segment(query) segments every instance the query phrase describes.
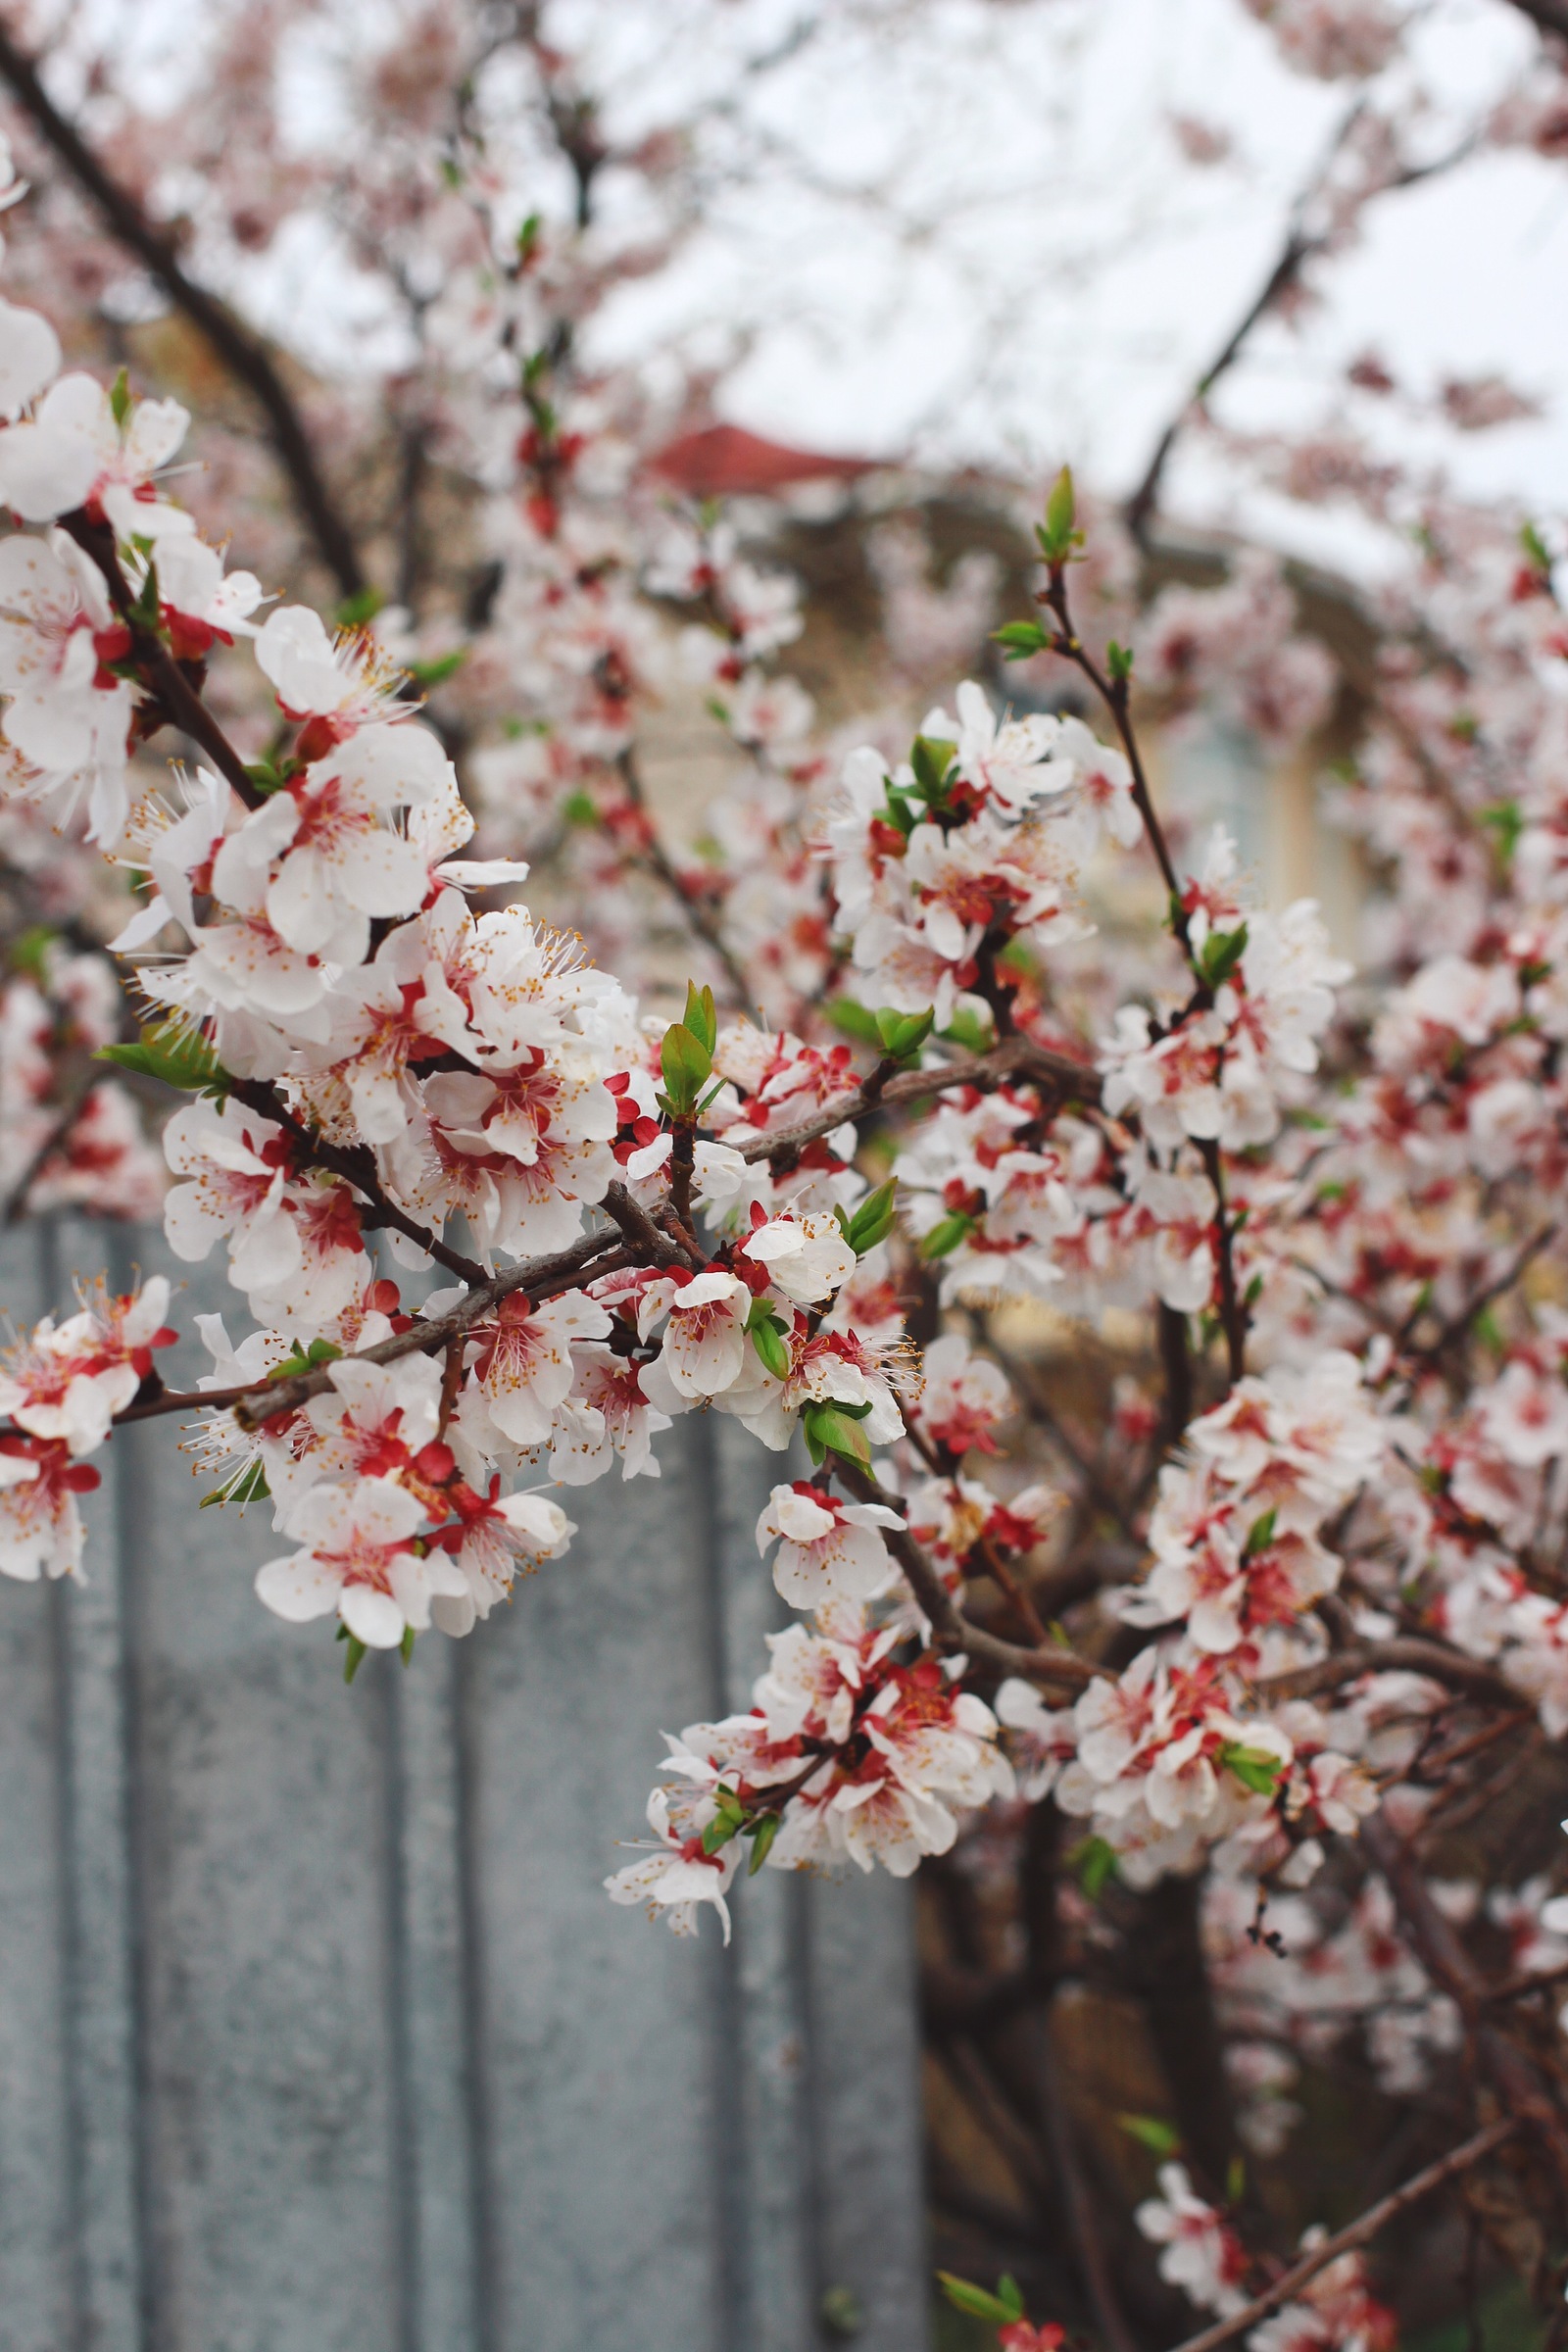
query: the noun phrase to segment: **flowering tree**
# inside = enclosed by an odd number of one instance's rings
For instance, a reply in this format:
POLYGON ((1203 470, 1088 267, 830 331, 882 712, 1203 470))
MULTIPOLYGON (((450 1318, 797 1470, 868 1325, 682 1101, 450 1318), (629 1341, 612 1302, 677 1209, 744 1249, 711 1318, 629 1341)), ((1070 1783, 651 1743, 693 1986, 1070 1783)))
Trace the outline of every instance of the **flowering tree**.
MULTIPOLYGON (((930 1997, 938 2048, 1026 2187, 1041 2169, 1075 2247, 1040 2283, 1113 2349, 1184 2330, 1271 2352, 1392 2340, 1361 2249, 1444 2189, 1557 2301, 1568 2122, 1552 1986, 1568 1974, 1568 1901, 1554 1878, 1568 1698, 1568 1322, 1562 1315, 1568 855, 1560 684, 1568 644, 1546 537, 1383 471, 1379 510, 1422 534, 1374 614, 1336 805, 1379 880, 1366 970, 1352 971, 1310 903, 1259 905, 1225 835, 1194 840, 1155 804, 1148 730, 1218 705, 1276 742, 1323 723, 1339 682, 1274 564, 1243 556, 1215 588, 1141 576, 1178 418, 1122 526, 1056 480, 1038 521, 1034 607, 995 633, 1036 707, 1019 714, 972 680, 918 723, 829 761, 776 655, 800 627, 793 584, 758 567, 719 515, 670 505, 636 461, 671 418, 574 366, 605 142, 574 72, 524 11, 494 56, 399 80, 330 190, 339 220, 388 264, 416 336, 388 532, 407 559, 402 612, 376 607, 284 374, 201 284, 0 33, 38 134, 257 397, 333 599, 278 603, 225 553, 293 564, 248 438, 214 428, 207 473, 175 501, 186 410, 110 370, 66 369, 73 199, 49 194, 0 321, 0 654, 8 853, 60 920, 7 989, 4 1080, 27 1109, 12 1199, 156 1206, 182 1260, 223 1250, 250 1327, 200 1321, 213 1369, 190 1395, 165 1388, 171 1287, 159 1278, 23 1336, 0 1381, 0 1571, 27 1580, 76 1569, 93 1456, 126 1421, 174 1416, 226 1506, 270 1508, 278 1536, 258 1601, 365 1654, 471 1633, 520 1577, 568 1552, 570 1488, 660 1473, 656 1436, 694 1409, 730 1413, 780 1462, 757 1545, 794 1621, 770 1642, 749 1711, 672 1739, 641 1846, 608 1890, 688 1936, 759 1869, 932 1867, 945 1924, 930 1997), (1286 2259, 1281 2227, 1320 2219, 1250 2181, 1243 2150, 1283 2178, 1308 2125, 1291 2092, 1355 2052, 1421 2122, 1377 2196, 1286 2259), (1063 1986, 1095 1979, 1141 2005, 1170 2111, 1122 2119, 1159 2193, 1121 2199, 1064 2094, 1049 2016, 1063 1986), (662 658, 653 600, 682 615, 681 653, 742 759, 703 852, 662 838, 640 779, 634 720, 662 658), (579 217, 576 237, 511 217, 484 112, 494 61, 525 69, 579 217), (493 554, 461 630, 407 553, 432 532, 438 452, 462 483, 463 529, 493 554), (1072 1316, 1085 1337, 1065 1384, 1017 1344, 1021 1307, 1072 1316), (638 1011, 672 917, 693 970, 678 1019, 638 1011), (163 1184, 136 1107, 172 1088, 163 1184), (143 1008, 133 1033, 101 941, 111 928, 143 1008), (544 919, 526 859, 601 953, 544 919)), ((186 127, 227 236, 271 235, 296 159, 225 150, 222 110, 186 127)), ((1367 74, 1396 30, 1380 5, 1259 8, 1311 71, 1367 74)), ((917 672, 953 614, 891 540, 880 561, 917 672)), ((1016 2352, 1060 2341, 1007 2278, 949 2290, 1016 2352)), ((1316 250, 1306 235, 1254 313, 1280 299, 1316 250)), ((970 2197, 983 2250, 1008 2240, 970 2197)))

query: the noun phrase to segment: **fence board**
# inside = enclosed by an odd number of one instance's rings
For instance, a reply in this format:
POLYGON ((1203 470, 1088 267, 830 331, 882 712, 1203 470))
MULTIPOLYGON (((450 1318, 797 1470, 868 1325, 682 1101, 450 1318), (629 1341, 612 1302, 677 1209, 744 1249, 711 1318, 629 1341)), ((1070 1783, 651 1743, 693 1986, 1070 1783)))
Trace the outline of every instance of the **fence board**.
MULTIPOLYGON (((890 1884, 808 1886, 771 1873, 738 1891, 736 1946, 684 1944, 604 1898, 617 1836, 636 1836, 663 1731, 744 1700, 775 1604, 751 1533, 775 1466, 719 1419, 689 1418, 668 1435, 662 1478, 565 1495, 579 1538, 466 1644, 422 1641, 410 1667, 371 1656, 349 1691, 327 1633, 283 1627, 254 1600, 253 1571, 276 1546, 268 1510, 201 1513, 167 1423, 122 1432, 109 1451, 83 1589, 0 1586, 0 2352, 810 2352, 823 2288, 850 2283, 864 2307, 863 2352, 918 2352, 925 2339, 907 1900, 890 1884)), ((0 1247, 0 1304, 30 1321, 76 1268, 169 1268, 162 1237, 68 1224, 8 1235, 0 1247)), ((227 1303, 215 1272, 196 1269, 179 1301, 179 1323, 227 1303)), ((183 1347, 169 1376, 184 1382, 202 1367, 183 1347)))

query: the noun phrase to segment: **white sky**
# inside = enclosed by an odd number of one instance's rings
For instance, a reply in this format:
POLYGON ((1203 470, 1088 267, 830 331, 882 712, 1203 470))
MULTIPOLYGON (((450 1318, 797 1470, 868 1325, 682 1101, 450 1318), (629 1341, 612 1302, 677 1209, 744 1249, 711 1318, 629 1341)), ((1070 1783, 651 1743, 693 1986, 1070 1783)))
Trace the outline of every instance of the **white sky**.
MULTIPOLYGON (((669 268, 621 291, 592 332, 605 357, 740 357, 721 393, 722 413, 766 434, 831 450, 946 462, 1008 462, 1033 476, 1068 458, 1102 490, 1131 486, 1164 419, 1221 341, 1277 254, 1291 206, 1356 93, 1295 76, 1238 0, 825 0, 816 33, 771 70, 736 81, 736 62, 787 46, 807 0, 555 0, 546 30, 585 64, 614 135, 638 137, 717 99, 698 133, 707 185, 702 220, 669 268), (1196 116, 1230 138, 1230 160, 1201 172, 1183 164, 1169 126, 1172 114, 1196 116)), ((1377 201, 1354 249, 1314 269, 1323 303, 1296 330, 1266 326, 1219 397, 1222 416, 1251 429, 1347 414, 1406 457, 1448 463, 1463 489, 1551 515, 1568 508, 1568 165, 1488 150, 1426 185, 1377 201), (1543 418, 1464 437, 1410 409, 1344 391, 1345 364, 1371 346, 1419 401, 1448 377, 1498 373, 1547 403, 1543 418)), ((1411 64, 1372 89, 1421 92, 1423 153, 1445 154, 1487 114, 1535 53, 1534 32, 1508 0, 1411 0, 1411 64)), ((319 365, 390 356, 379 289, 354 277, 326 235, 303 230, 240 282, 254 309, 319 365)), ((1357 553, 1348 518, 1248 494, 1190 443, 1167 484, 1172 511, 1240 523, 1343 563, 1357 553)), ((143 98, 172 105, 192 57, 190 0, 90 0, 91 14, 127 31, 143 98)), ((328 66, 307 42, 289 67, 290 116, 301 143, 330 146, 340 120, 328 66)), ((602 182, 607 234, 646 235, 629 174, 602 182)), ((384 40, 402 0, 334 0, 334 21, 384 40)), ((518 182, 518 210, 559 210, 565 190, 537 165, 518 182)))
MULTIPOLYGON (((1293 197, 1310 175, 1354 93, 1294 76, 1237 0, 1054 0, 1053 6, 949 0, 876 38, 846 25, 770 78, 754 114, 791 154, 760 158, 750 180, 717 191, 706 225, 669 275, 627 291, 606 323, 605 346, 629 355, 670 328, 723 316, 754 321, 755 342, 724 392, 725 413, 761 431, 840 450, 1013 460, 1035 472, 1069 458, 1103 489, 1126 489, 1139 474, 1162 421, 1218 346, 1276 257, 1293 197), (1196 116, 1230 135, 1232 160, 1200 173, 1182 165, 1168 126, 1173 112, 1196 116)), ((1266 326, 1224 390, 1220 413, 1249 428, 1347 412, 1406 455, 1446 459, 1465 489, 1553 512, 1568 507, 1568 166, 1490 150, 1419 187, 1380 198, 1354 250, 1316 267, 1323 303, 1297 330, 1266 326), (1468 436, 1342 388, 1345 364, 1371 346, 1423 401, 1447 377, 1499 373, 1548 404, 1544 418, 1468 436)), ((1535 54, 1532 29, 1506 0, 1437 0, 1421 10, 1414 50, 1424 154, 1447 154, 1535 54)), ((637 54, 625 111, 656 120, 664 96, 647 25, 687 13, 663 0, 618 0, 618 39, 637 54)), ((1247 518, 1344 556, 1344 522, 1251 501, 1247 518)), ((1232 494, 1200 452, 1172 474, 1174 504, 1214 514, 1232 494)), ((611 54, 605 5, 577 0, 561 17, 595 26, 594 49, 611 54)))

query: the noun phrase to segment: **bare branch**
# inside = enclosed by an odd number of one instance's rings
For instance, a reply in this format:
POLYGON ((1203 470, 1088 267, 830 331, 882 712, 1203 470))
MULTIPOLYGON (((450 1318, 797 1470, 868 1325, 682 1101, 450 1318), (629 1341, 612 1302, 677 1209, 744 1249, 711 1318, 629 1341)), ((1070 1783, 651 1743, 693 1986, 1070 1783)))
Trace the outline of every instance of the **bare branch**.
POLYGON ((1211 2352, 1246 2331, 1285 2304, 1315 2276, 1345 2254, 1367 2244, 1387 2224, 1493 2153, 1520 2131, 1517 2118, 1495 2121, 1396 2188, 1341 2230, 1321 2240, 1243 2309, 1180 2343, 1175 2352, 1211 2352))
POLYGON ((1521 1695, 1496 1670, 1434 1640, 1405 1635, 1335 1650, 1318 1661, 1266 1678, 1254 1687, 1258 1697, 1269 1703, 1313 1696, 1339 1688, 1368 1673, 1403 1671, 1423 1675, 1464 1695, 1518 1710, 1521 1695))
POLYGON ((690 887, 664 849, 649 808, 634 750, 628 746, 614 762, 628 800, 639 820, 641 859, 678 903, 690 924, 722 968, 732 1003, 743 1011, 752 1006, 753 991, 748 975, 726 943, 717 915, 690 887))
POLYGON ((851 1093, 834 1099, 797 1126, 754 1139, 739 1148, 747 1162, 790 1160, 812 1142, 847 1123, 854 1123, 877 1107, 903 1105, 954 1088, 971 1087, 988 1092, 1014 1079, 1028 1079, 1052 1088, 1064 1100, 1098 1103, 1102 1080, 1093 1068, 1036 1044, 1016 1033, 984 1054, 905 1072, 876 1085, 871 1081, 851 1093))
POLYGON ((1401 1839, 1382 1810, 1362 1824, 1362 1842, 1392 1894, 1405 1933, 1429 1976, 1456 2003, 1469 2028, 1478 2064, 1510 2113, 1538 2132, 1561 2184, 1568 2184, 1568 2132, 1561 2113, 1533 2061, 1484 2015, 1490 1989, 1454 1928, 1438 1907, 1413 1849, 1401 1839))

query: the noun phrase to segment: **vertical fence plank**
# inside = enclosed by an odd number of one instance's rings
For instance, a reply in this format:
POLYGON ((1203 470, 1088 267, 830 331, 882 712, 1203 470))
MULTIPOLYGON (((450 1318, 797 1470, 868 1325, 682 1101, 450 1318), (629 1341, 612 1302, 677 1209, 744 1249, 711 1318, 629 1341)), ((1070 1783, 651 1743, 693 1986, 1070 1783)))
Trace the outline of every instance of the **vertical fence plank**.
POLYGON ((465 1646, 473 1816, 471 1875, 479 1933, 482 2086, 488 2125, 486 2202, 490 2218, 492 2352, 734 2352, 742 2341, 729 2323, 720 2229, 719 2082, 726 2066, 710 1957, 606 1899, 601 1881, 626 1859, 612 1839, 646 1835, 642 1808, 660 1758, 659 1736, 710 1711, 710 1611, 699 1566, 710 1498, 692 1422, 669 1433, 662 1481, 606 1482, 562 1496, 579 1531, 567 1558, 546 1566, 465 1646))
MULTIPOLYGON (((90 1510, 89 1583, 47 1592, 0 1586, 1 1764, 11 1770, 0 1842, 0 2352, 813 2352, 821 2287, 850 2283, 866 2311, 865 2352, 911 2352, 924 2341, 906 1890, 806 1886, 767 1871, 735 1890, 736 1947, 723 1953, 710 1918, 699 1950, 605 1900, 602 1886, 658 1772, 660 1731, 746 1705, 779 1608, 753 1531, 779 1465, 716 1414, 684 1420, 665 1439, 663 1478, 564 1495, 580 1536, 467 1644, 421 1641, 410 1667, 372 1656, 347 1691, 328 1629, 280 1626, 253 1598, 254 1568, 279 1547, 268 1506, 199 1513, 175 1429, 154 1422, 117 1437, 90 1510)), ((76 1268, 176 1272, 178 1322, 233 1306, 217 1264, 185 1278, 157 1237, 70 1224, 21 1235, 0 1256, 13 1311, 31 1321, 76 1268)), ((183 1387, 203 1368, 189 1344, 165 1368, 183 1387)))
MULTIPOLYGON (((58 1605, 74 1597, 56 1587, 0 1582, 0 2352, 56 2352, 73 2341, 71 2150, 69 2140, 67 2025, 62 1949, 66 1918, 65 1827, 62 1811, 60 1671, 65 1620, 58 1605)), ((44 1311, 47 1273, 36 1233, 10 1232, 0 1244, 0 1312, 24 1328, 44 1311)))
MULTIPOLYGON (((125 1647, 122 1461, 111 1449, 104 1457, 102 1485, 83 1500, 88 1564, 84 1581, 58 1599, 63 1636, 62 1764, 67 1887, 66 1968, 77 2343, 84 2352, 131 2352, 143 2342, 143 2235, 140 2224, 136 1973, 130 1840, 130 1738, 125 1647)), ((94 1228, 73 1220, 57 1227, 53 1289, 64 1294, 71 1277, 95 1271, 101 1238, 94 1228)))
POLYGON ((458 1660, 453 1643, 435 1635, 419 1644, 408 1670, 390 1675, 397 1802, 395 1951, 402 2060, 408 2304, 405 2333, 412 2352, 475 2352, 478 2336, 477 2217, 465 1909, 462 1875, 465 1837, 457 1701, 458 1660))
MULTIPOLYGON (((799 2352, 813 2341, 816 2293, 808 2147, 804 1886, 791 1874, 764 1870, 734 1891, 737 1994, 734 2061, 738 2103, 739 2191, 744 2218, 737 2241, 741 2340, 757 2352, 799 2352)), ((762 1449, 735 1421, 713 1414, 704 1425, 712 1463, 715 1607, 721 1639, 721 1710, 742 1713, 750 1707, 752 1686, 766 1666, 765 1636, 788 1616, 757 1548, 756 1523, 786 1464, 762 1449)))
MULTIPOLYGON (((251 1586, 257 1565, 281 1547, 269 1505, 203 1511, 174 1426, 152 1421, 117 1437, 136 1705, 136 1849, 143 1930, 144 2092, 156 2352, 401 2352, 402 2255, 397 2040, 392 2022, 389 1850, 393 1822, 386 1660, 371 1660, 349 1690, 329 1626, 285 1627, 258 1604, 251 1586)), ((196 1312, 233 1307, 219 1263, 191 1270, 174 1314, 185 1331, 196 1312)), ((119 1247, 148 1271, 174 1271, 160 1239, 139 1235, 119 1247)), ((165 1376, 188 1386, 207 1366, 199 1347, 181 1345, 165 1376)))
POLYGON ((912 1888, 880 1872, 850 1885, 820 1884, 807 1889, 809 1914, 812 2124, 819 2182, 819 2273, 825 2287, 848 2288, 862 2318, 855 2352, 922 2352, 929 2340, 929 2278, 925 2239, 912 1888))

